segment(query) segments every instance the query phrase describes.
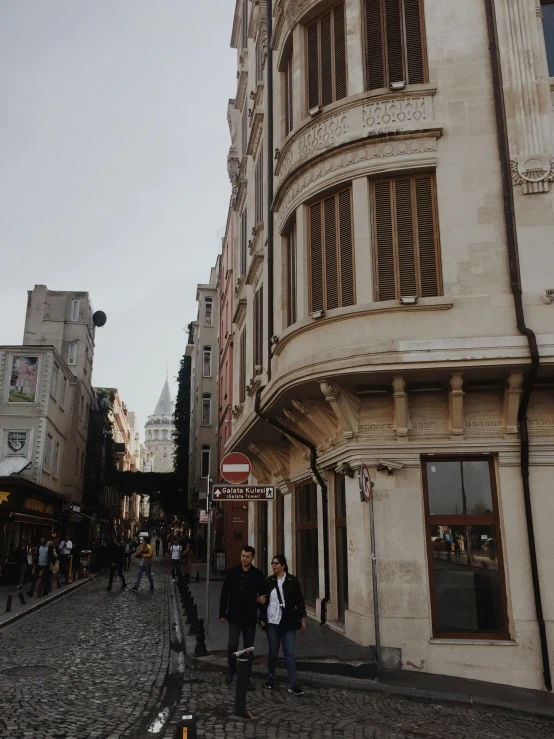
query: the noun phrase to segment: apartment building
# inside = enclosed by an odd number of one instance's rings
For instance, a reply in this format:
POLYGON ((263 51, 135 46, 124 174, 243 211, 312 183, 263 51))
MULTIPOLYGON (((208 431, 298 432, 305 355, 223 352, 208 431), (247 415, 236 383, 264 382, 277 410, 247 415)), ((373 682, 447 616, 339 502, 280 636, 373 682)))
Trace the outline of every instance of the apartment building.
POLYGON ((189 508, 198 510, 206 507, 206 494, 208 477, 212 482, 216 479, 218 466, 217 444, 218 436, 218 373, 219 293, 220 257, 211 271, 209 283, 197 285, 198 319, 191 324, 193 343, 188 345, 186 352, 192 358, 191 371, 191 421, 189 471, 189 508))
POLYGON ((283 550, 300 581, 312 616, 361 644, 374 646, 379 623, 381 663, 386 667, 446 674, 540 689, 549 688, 554 661, 554 598, 549 574, 554 564, 548 524, 554 514, 551 481, 554 470, 554 140, 552 92, 554 88, 554 3, 535 0, 273 0, 236 0, 231 44, 237 51, 237 90, 228 111, 232 139, 227 166, 233 190, 226 239, 233 246, 233 430, 224 447, 250 455, 255 481, 278 486, 275 504, 250 503, 248 537, 259 551, 257 565, 267 570, 270 556, 283 550), (367 464, 372 482, 376 537, 375 560, 370 549, 370 509, 360 494, 359 465, 367 464), (371 586, 375 566, 379 608, 371 586))

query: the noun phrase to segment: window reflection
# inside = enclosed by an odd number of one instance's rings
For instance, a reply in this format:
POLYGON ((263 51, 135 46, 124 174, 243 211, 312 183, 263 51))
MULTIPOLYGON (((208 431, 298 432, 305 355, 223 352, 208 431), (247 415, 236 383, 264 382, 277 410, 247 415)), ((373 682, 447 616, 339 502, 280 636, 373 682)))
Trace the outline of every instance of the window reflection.
POLYGON ((498 561, 496 526, 467 526, 447 524, 430 526, 435 596, 435 611, 437 631, 443 633, 503 632, 505 628, 498 561))
POLYGON ((429 515, 474 515, 491 514, 493 509, 489 462, 485 460, 481 461, 443 461, 431 460, 426 463, 429 510, 429 515))

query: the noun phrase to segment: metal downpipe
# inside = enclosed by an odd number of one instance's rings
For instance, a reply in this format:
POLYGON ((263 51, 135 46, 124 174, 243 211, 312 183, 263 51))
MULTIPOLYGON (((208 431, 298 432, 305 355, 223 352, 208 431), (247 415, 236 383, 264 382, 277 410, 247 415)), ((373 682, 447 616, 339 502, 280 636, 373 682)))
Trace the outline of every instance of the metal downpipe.
POLYGON ((532 579, 535 607, 540 639, 544 684, 547 690, 552 692, 552 682, 550 669, 547 634, 544 619, 536 550, 529 477, 529 439, 527 413, 530 399, 536 380, 540 363, 539 353, 535 334, 525 323, 519 262, 518 244, 509 147, 498 36, 495 9, 495 0, 485 0, 491 62, 496 123, 503 192, 504 215, 509 261, 510 282, 513 295, 518 331, 527 338, 531 362, 531 366, 524 383, 524 389, 518 413, 518 418, 520 429, 520 462, 532 579))

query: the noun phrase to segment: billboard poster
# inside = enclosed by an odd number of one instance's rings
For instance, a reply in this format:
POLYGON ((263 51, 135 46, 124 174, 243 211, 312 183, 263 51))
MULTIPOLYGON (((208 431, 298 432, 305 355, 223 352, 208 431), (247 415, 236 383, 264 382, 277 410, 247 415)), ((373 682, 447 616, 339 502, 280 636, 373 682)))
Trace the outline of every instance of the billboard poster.
POLYGON ((33 357, 18 355, 14 355, 12 361, 12 366, 9 393, 9 402, 24 403, 22 402, 34 403, 36 395, 38 371, 38 357, 33 357))
POLYGON ((4 457, 27 457, 29 452, 30 430, 9 430, 5 432, 5 442, 4 457))

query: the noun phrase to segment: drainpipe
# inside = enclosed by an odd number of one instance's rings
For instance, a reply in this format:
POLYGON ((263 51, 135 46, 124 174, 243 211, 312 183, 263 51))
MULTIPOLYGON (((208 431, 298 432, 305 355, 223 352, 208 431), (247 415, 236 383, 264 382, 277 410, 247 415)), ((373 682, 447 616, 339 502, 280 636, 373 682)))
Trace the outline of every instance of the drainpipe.
POLYGON ((255 411, 258 416, 265 421, 276 428, 284 434, 293 438, 300 443, 307 447, 310 453, 310 467, 322 490, 323 537, 324 551, 324 597, 321 602, 321 614, 320 625, 324 625, 327 620, 327 605, 330 599, 329 554, 329 531, 328 508, 328 491, 326 482, 317 467, 316 463, 317 457, 315 445, 292 430, 285 426, 276 419, 268 416, 260 409, 261 395, 263 388, 259 388, 256 393, 255 400, 255 411))
POLYGON ((548 644, 543 612, 537 560, 529 478, 529 438, 527 418, 527 412, 531 395, 536 381, 540 360, 536 337, 534 332, 526 326, 523 306, 514 200, 512 184, 508 137, 499 46, 495 12, 495 0, 485 0, 491 62, 495 111, 504 205, 504 215, 509 261, 510 282, 514 300, 517 326, 518 331, 527 338, 531 362, 531 366, 524 383, 524 389, 518 413, 518 418, 520 429, 520 460, 526 521, 536 615, 538 623, 543 667, 544 686, 548 691, 552 691, 552 682, 549 661, 548 644))
POLYGON ((273 163, 274 141, 274 128, 273 117, 274 113, 273 98, 273 62, 272 39, 272 24, 273 0, 267 0, 267 56, 266 60, 267 80, 267 133, 268 137, 267 152, 267 284, 268 315, 267 328, 267 375, 269 383, 271 375, 272 339, 274 332, 274 318, 273 313, 274 291, 274 270, 273 266, 274 254, 274 234, 273 211, 274 183, 273 163))

